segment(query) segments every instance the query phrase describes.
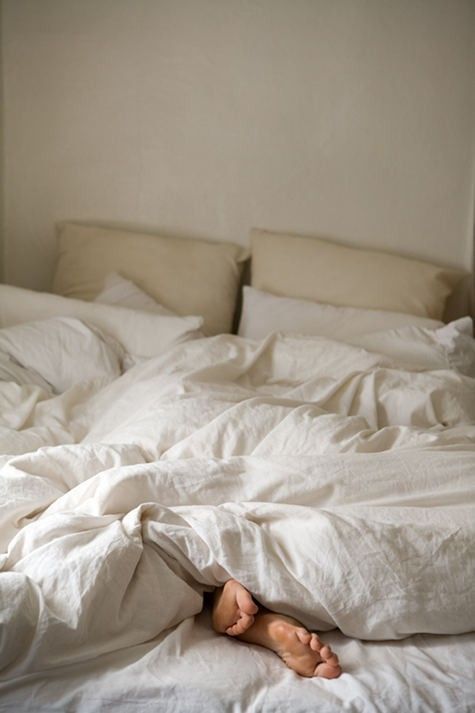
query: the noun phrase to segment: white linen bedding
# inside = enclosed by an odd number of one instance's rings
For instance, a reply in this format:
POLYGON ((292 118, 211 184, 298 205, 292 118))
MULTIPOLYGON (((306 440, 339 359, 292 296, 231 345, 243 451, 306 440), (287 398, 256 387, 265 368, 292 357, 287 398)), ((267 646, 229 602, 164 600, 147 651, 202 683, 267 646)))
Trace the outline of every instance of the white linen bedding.
POLYGON ((304 679, 285 667, 274 654, 260 647, 252 647, 214 635, 207 611, 196 617, 190 618, 153 640, 71 666, 61 667, 0 683, 0 711, 11 713, 25 710, 40 713, 142 712, 177 713, 224 713, 232 712, 275 713, 282 711, 330 713, 414 713, 472 713, 475 700, 473 677, 473 662, 475 654, 475 635, 454 636, 417 635, 400 641, 365 642, 345 637, 337 631, 325 633, 325 639, 340 656, 345 672, 339 679, 329 682, 320 678, 304 679))
MULTIPOLYGON (((145 644, 159 637, 159 652, 178 636, 177 650, 188 656, 188 644, 198 634, 189 619, 201 612, 203 592, 235 576, 266 606, 299 618, 307 627, 343 632, 326 635, 349 651, 346 671, 338 681, 302 681, 273 655, 206 634, 223 651, 232 647, 260 663, 263 679, 269 667, 301 690, 302 710, 311 710, 314 694, 322 710, 372 710, 360 702, 372 695, 377 673, 357 669, 357 659, 384 650, 385 686, 399 677, 390 675, 392 655, 399 645, 385 642, 413 635, 405 651, 427 641, 429 648, 460 641, 467 651, 475 623, 474 552, 475 379, 453 369, 434 368, 429 344, 426 369, 418 351, 417 370, 397 364, 397 358, 328 339, 275 335, 260 343, 226 335, 183 343, 107 382, 86 378, 58 394, 6 381, 0 389, 1 446, 3 453, 0 493, 0 710, 17 696, 18 710, 42 710, 34 692, 55 672, 86 671, 96 659, 106 680, 118 662, 155 649, 145 644), (352 637, 386 643, 359 644, 352 637)), ((109 705, 136 711, 134 686, 118 701, 112 692, 103 705, 92 699, 91 688, 80 675, 70 686, 81 692, 62 709, 54 707, 58 699, 45 700, 43 710, 106 710, 109 705)), ((468 711, 475 700, 467 662, 454 666, 455 656, 442 668, 461 676, 456 694, 444 679, 445 699, 468 711)), ((254 676, 249 690, 241 679, 235 710, 269 710, 254 676)), ((206 690, 196 687, 196 700, 158 710, 200 710, 206 690)), ((406 710, 432 710, 427 680, 415 706, 406 710)), ((168 672, 161 679, 160 656, 153 675, 159 688, 176 674, 168 672)), ((386 710, 402 710, 398 691, 386 710)), ((408 671, 398 663, 393 671, 408 671)))
POLYGON ((57 295, 29 290, 7 285, 0 285, 0 327, 7 327, 49 318, 68 317, 84 321, 120 343, 132 358, 147 358, 165 352, 175 344, 202 335, 200 330, 204 318, 196 316, 181 317, 161 314, 154 314, 117 305, 103 304, 62 297, 57 295))
POLYGON ((337 339, 342 336, 347 337, 410 325, 435 329, 443 326, 443 322, 411 314, 390 311, 341 306, 275 295, 244 285, 242 310, 238 332, 240 336, 253 339, 264 339, 269 333, 278 331, 328 337, 337 339))

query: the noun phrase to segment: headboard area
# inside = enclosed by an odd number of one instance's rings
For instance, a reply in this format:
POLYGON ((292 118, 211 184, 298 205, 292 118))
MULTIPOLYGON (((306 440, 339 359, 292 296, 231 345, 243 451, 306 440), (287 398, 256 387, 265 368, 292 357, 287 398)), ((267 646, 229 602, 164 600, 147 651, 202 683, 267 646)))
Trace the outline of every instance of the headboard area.
MULTIPOLYGON (((204 318, 204 333, 209 336, 238 330, 242 298, 242 286, 247 284, 266 295, 355 310, 377 312, 363 318, 367 323, 393 326, 405 323, 405 319, 447 322, 473 313, 473 276, 466 271, 392 253, 355 247, 336 240, 258 229, 250 230, 250 250, 232 243, 216 242, 193 238, 180 238, 109 227, 66 222, 58 224, 58 255, 53 291, 63 296, 86 300, 95 300, 110 277, 129 281, 129 288, 142 290, 141 300, 146 299, 145 292, 165 309, 179 315, 196 315, 204 318)), ((248 290, 248 310, 252 301, 248 290)), ((270 311, 279 310, 276 302, 270 311)))

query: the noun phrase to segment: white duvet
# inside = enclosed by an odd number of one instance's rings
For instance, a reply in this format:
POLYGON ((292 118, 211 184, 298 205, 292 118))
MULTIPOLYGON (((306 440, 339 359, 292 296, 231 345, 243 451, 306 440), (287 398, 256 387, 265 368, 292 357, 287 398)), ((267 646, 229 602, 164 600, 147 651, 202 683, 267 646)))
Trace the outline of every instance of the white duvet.
MULTIPOLYGON (((43 347, 34 361, 28 360, 24 331, 0 330, 0 358, 24 371, 0 372, 0 439, 3 454, 0 484, 0 676, 3 680, 94 657, 144 642, 202 610, 203 592, 235 576, 264 606, 295 616, 317 631, 338 627, 347 636, 376 640, 400 638, 416 633, 459 634, 475 629, 474 558, 475 546, 475 385, 471 339, 463 341, 462 368, 455 368, 458 347, 448 334, 436 343, 424 330, 395 330, 366 348, 326 339, 275 335, 259 343, 228 335, 182 343, 122 374, 120 353, 102 334, 85 329, 88 345, 80 360, 74 351, 59 354, 43 347), (61 372, 61 383, 50 383, 61 372)), ((82 324, 70 318, 66 325, 81 334, 82 324)), ((51 320, 34 328, 51 332, 51 320)))

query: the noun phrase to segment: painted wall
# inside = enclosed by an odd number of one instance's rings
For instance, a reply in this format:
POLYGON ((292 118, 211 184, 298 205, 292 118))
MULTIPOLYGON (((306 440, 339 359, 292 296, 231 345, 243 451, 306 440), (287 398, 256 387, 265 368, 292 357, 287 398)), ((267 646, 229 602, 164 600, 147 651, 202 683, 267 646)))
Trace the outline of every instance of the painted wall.
POLYGON ((125 0, 3 0, 4 127, 5 131, 4 201, 5 275, 10 283, 37 288, 49 288, 55 261, 54 222, 65 219, 98 220, 246 244, 251 225, 327 236, 455 265, 471 266, 473 220, 475 119, 473 95, 475 3, 466 0, 125 0))

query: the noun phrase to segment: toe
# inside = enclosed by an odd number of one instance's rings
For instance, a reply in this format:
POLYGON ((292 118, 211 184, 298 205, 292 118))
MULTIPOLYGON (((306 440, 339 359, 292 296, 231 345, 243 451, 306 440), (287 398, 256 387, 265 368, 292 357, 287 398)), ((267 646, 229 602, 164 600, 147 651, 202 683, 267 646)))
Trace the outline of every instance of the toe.
POLYGON ((317 634, 312 634, 310 642, 310 647, 313 651, 320 652, 322 648, 322 644, 317 634))
POLYGON ((303 628, 298 628, 295 632, 297 637, 301 643, 307 645, 310 643, 311 639, 311 635, 308 631, 303 628))
POLYGON ((239 623, 237 623, 226 629, 226 634, 230 635, 231 636, 237 636, 243 633, 244 630, 242 628, 239 623))
POLYGON ((327 645, 324 645, 320 650, 320 654, 324 660, 327 660, 332 654, 331 648, 327 645))
POLYGON ((314 676, 321 677, 329 679, 336 678, 340 676, 342 672, 341 668, 338 666, 331 666, 326 663, 321 663, 315 668, 314 676))
POLYGON ((239 629, 239 633, 242 633, 250 627, 254 621, 253 617, 245 613, 241 612, 240 617, 236 623, 236 627, 239 629))
POLYGON ((254 615, 258 612, 258 607, 253 600, 251 595, 241 584, 239 590, 237 591, 236 598, 237 603, 241 611, 249 615, 254 615))
POLYGON ((254 617, 247 614, 240 612, 238 621, 227 629, 226 630, 227 635, 236 636, 242 634, 250 628, 254 622, 254 617))

